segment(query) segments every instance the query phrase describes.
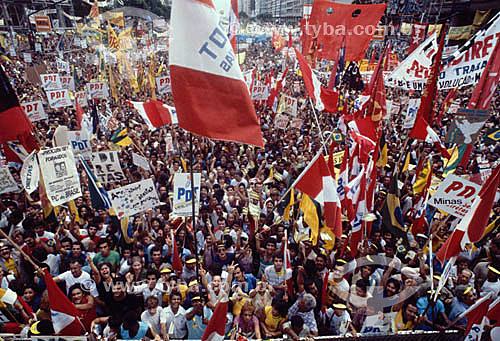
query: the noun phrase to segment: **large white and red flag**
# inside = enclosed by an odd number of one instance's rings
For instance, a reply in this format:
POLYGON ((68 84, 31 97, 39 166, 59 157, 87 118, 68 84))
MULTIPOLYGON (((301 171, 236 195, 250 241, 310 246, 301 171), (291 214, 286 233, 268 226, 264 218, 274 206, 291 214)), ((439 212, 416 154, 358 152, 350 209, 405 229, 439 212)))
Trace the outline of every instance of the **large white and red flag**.
POLYGON ((340 237, 342 233, 341 218, 341 205, 339 197, 337 193, 337 185, 334 178, 330 173, 328 166, 321 151, 320 151, 313 159, 291 186, 303 192, 319 203, 324 209, 324 213, 326 226, 330 228, 337 237, 340 237))
POLYGON ((474 243, 478 241, 482 238, 484 231, 489 219, 500 180, 500 165, 498 165, 481 188, 480 192, 474 200, 470 209, 457 226, 450 236, 439 250, 436 257, 443 263, 452 256, 457 256, 465 247, 466 243, 474 243))
POLYGON ((321 83, 314 73, 313 73, 311 68, 307 62, 304 56, 295 48, 296 55, 304 81, 307 91, 310 97, 315 101, 315 105, 316 109, 320 111, 324 110, 324 105, 322 101, 321 94, 322 94, 321 87, 321 83))
POLYGON ((51 318, 55 334, 67 336, 77 336, 81 335, 82 329, 82 325, 79 319, 79 312, 69 299, 61 290, 54 281, 48 270, 44 268, 44 277, 47 289, 51 314, 51 318))
POLYGON ((137 110, 139 114, 143 119, 150 130, 161 127, 168 124, 177 124, 178 122, 175 108, 167 105, 159 101, 155 100, 151 100, 148 102, 142 102, 128 101, 127 103, 133 106, 137 110))
POLYGON ((171 21, 172 29, 172 35, 169 60, 172 89, 179 124, 181 128, 205 137, 221 140, 232 141, 263 147, 263 140, 259 122, 239 66, 227 35, 219 25, 219 18, 214 6, 212 0, 173 0, 171 21))
POLYGON ((237 53, 237 42, 236 42, 239 23, 238 4, 238 0, 231 0, 231 7, 229 17, 229 34, 228 34, 234 53, 237 53))
POLYGON ((227 318, 228 304, 228 298, 226 294, 224 294, 217 304, 214 312, 210 319, 201 339, 203 341, 220 341, 224 340, 225 331, 227 318))
POLYGON ((442 143, 438 135, 421 116, 417 116, 412 130, 409 135, 409 136, 416 139, 423 140, 428 143, 433 143, 436 147, 441 152, 442 156, 448 159, 451 157, 445 146, 442 143))

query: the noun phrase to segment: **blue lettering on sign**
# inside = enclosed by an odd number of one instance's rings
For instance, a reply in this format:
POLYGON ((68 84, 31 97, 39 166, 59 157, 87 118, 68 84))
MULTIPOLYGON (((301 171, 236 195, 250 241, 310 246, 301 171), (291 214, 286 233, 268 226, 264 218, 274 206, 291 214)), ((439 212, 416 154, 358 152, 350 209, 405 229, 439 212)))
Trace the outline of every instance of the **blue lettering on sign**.
MULTIPOLYGON (((192 193, 191 189, 186 189, 181 187, 178 189, 177 198, 178 200, 182 200, 186 202, 187 202, 191 201, 192 197, 192 193)), ((195 197, 198 190, 198 189, 197 185, 194 189, 195 189, 195 197)))
MULTIPOLYGON (((209 36, 209 40, 203 43, 199 51, 200 56, 205 53, 212 59, 217 60, 218 58, 218 50, 222 49, 222 53, 225 53, 224 48, 228 40, 228 38, 220 26, 215 28, 209 36)), ((226 72, 229 72, 233 66, 233 64, 235 57, 230 53, 229 53, 222 57, 221 63, 219 64, 220 68, 226 72)))
POLYGON ((83 140, 81 141, 73 141, 71 142, 72 146, 73 149, 77 149, 82 150, 87 149, 87 140, 83 140))

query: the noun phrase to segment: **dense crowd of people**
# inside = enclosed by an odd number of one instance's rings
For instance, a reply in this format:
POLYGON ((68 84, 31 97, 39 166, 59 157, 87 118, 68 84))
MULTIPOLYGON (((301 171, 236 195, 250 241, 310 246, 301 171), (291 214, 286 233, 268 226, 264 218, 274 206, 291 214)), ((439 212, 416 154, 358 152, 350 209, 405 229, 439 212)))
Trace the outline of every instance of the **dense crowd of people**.
MULTIPOLYGON (((294 339, 324 335, 356 335, 370 324, 368 317, 382 313, 390 316, 387 332, 465 330, 468 319, 458 317, 480 297, 491 291, 493 301, 500 296, 500 235, 498 231, 499 206, 496 202, 489 223, 496 222, 496 226, 479 244, 460 254, 437 300, 430 299, 437 287, 444 268, 435 255, 459 220, 436 211, 426 232, 414 235, 408 231, 404 238, 385 229, 382 220, 382 208, 393 177, 400 177, 400 201, 406 228, 412 226, 416 199, 413 189, 416 180, 415 167, 410 167, 402 174, 394 173, 406 152, 403 148, 408 131, 403 128, 404 98, 419 97, 420 93, 387 88, 387 99, 402 102, 400 113, 383 119, 383 128, 388 149, 387 164, 378 171, 371 231, 365 233, 354 258, 351 254, 351 226, 347 216, 342 219, 343 235, 335 239, 326 229, 321 229, 317 244, 310 239, 311 232, 300 208, 301 194, 295 191, 289 220, 284 219, 284 196, 289 185, 323 147, 324 140, 336 129, 343 113, 351 112, 361 91, 349 89, 348 84, 340 84, 336 89, 341 95, 338 113, 317 112, 317 122, 298 68, 289 72, 283 84, 283 93, 299 99, 299 116, 303 121, 301 128, 280 129, 275 126, 273 110, 263 101, 254 101, 265 141, 264 148, 212 140, 194 135, 191 149, 189 133, 172 124, 151 131, 126 100, 145 101, 153 95, 145 84, 136 93, 123 73, 111 61, 102 69, 98 55, 93 39, 87 38, 90 49, 69 48, 76 33, 65 35, 67 50, 63 54, 74 70, 76 90, 83 90, 86 82, 104 78, 110 67, 118 77, 118 99, 96 100, 83 110, 112 113, 113 129, 100 123, 92 141, 92 151, 118 150, 109 140, 115 130, 126 127, 135 145, 119 147, 118 154, 126 180, 105 184, 108 190, 148 178, 153 179, 162 205, 132 217, 133 243, 127 243, 120 228, 105 210, 94 210, 84 170, 78 165, 83 196, 75 200, 77 216, 64 204, 49 216, 44 214, 38 191, 27 197, 24 192, 0 194, 0 227, 39 268, 47 268, 79 312, 85 333, 112 339, 200 339, 219 301, 225 296, 229 297, 226 330, 227 338, 268 339, 286 337, 294 339), (200 210, 196 220, 172 217, 173 176, 177 172, 187 172, 192 165, 194 172, 201 173, 200 210), (140 152, 150 160, 151 171, 142 170, 132 162, 132 152, 140 152), (172 269, 174 242, 183 264, 182 272, 172 269), (261 210, 256 217, 249 213, 250 201, 261 210), (172 136, 174 148, 167 151, 166 136, 172 136)), ((0 246, 1 288, 14 290, 35 313, 37 322, 30 319, 26 306, 2 303, 0 310, 9 322, 4 322, 1 330, 46 335, 54 333, 44 277, 9 240, 3 240, 0 246)), ((41 85, 30 82, 25 75, 29 66, 44 64, 48 73, 63 73, 55 66, 61 39, 56 34, 40 39, 44 52, 32 53, 27 36, 17 37, 18 57, 26 50, 33 54, 31 64, 12 56, 0 60, 21 101, 47 100, 41 85)), ((282 75, 287 65, 293 70, 295 59, 274 50, 269 41, 248 44, 242 71, 258 67, 257 78, 282 75)), ((456 169, 455 174, 468 178, 493 168, 499 163, 500 143, 486 145, 481 142, 485 132, 500 125, 499 98, 495 95, 490 117, 477 140, 471 161, 466 169, 456 169)), ((34 122, 41 147, 53 147, 52 135, 60 124, 76 131, 75 107, 52 109, 45 105, 49 120, 34 122)), ((416 166, 422 158, 431 158, 435 177, 441 181, 448 163, 429 144, 414 139, 408 145, 411 150, 409 163, 416 166)), ((168 55, 166 51, 155 51, 142 57, 143 39, 134 52, 142 62, 138 70, 146 70, 153 61, 162 75, 168 74, 168 55)), ((454 115, 445 114, 436 131, 444 138, 454 115)), ((460 88, 457 100, 464 107, 471 93, 471 87, 460 88)), ((20 164, 8 163, 14 178, 19 181, 20 164)), ((159 101, 174 106, 171 94, 157 95, 159 101)), ((332 148, 340 153, 350 139, 345 138, 332 148)), ((446 92, 439 93, 437 108, 442 106, 446 92)), ((486 323, 484 337, 498 321, 486 323)))

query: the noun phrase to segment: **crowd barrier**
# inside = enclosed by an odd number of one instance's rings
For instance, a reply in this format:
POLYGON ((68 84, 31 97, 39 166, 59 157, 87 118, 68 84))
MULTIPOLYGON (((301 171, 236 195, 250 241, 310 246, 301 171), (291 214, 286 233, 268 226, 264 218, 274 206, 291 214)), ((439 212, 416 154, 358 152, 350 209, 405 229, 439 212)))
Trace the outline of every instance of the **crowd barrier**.
MULTIPOLYGON (((329 341, 341 340, 356 341, 380 341, 384 340, 389 341, 463 341, 465 336, 457 331, 433 332, 419 332, 411 331, 409 332, 402 332, 395 334, 360 334, 356 337, 326 336, 315 337, 314 340, 329 341)), ((43 336, 37 337, 33 336, 28 338, 15 334, 0 334, 0 338, 6 341, 23 341, 34 340, 57 341, 85 341, 90 340, 83 336, 79 337, 43 336)), ((268 341, 277 341, 290 340, 292 339, 273 339, 268 341)), ((302 339, 305 341, 309 341, 313 339, 302 339)), ((187 341, 201 341, 199 340, 184 340, 187 341)))

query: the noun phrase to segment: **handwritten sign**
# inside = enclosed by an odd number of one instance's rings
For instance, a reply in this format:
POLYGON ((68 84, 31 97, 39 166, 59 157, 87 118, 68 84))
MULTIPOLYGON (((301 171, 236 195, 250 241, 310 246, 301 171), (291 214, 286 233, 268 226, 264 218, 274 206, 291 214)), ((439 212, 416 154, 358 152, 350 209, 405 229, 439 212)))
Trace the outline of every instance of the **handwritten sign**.
POLYGON ((2 166, 4 167, 0 167, 0 194, 10 192, 15 192, 19 191, 19 188, 16 182, 12 176, 7 166, 2 166))
POLYGON ((103 151, 99 152, 92 153, 92 164, 94 169, 94 173, 100 182, 106 184, 112 182, 119 182, 126 179, 122 169, 120 165, 118 155, 116 151, 103 151))
POLYGON ((164 76, 160 77, 156 77, 157 90, 159 94, 162 94, 171 93, 171 83, 170 76, 164 76))
POLYGON ((161 205, 159 198, 152 179, 147 179, 109 191, 108 194, 119 219, 120 218, 129 217, 146 210, 161 205))

